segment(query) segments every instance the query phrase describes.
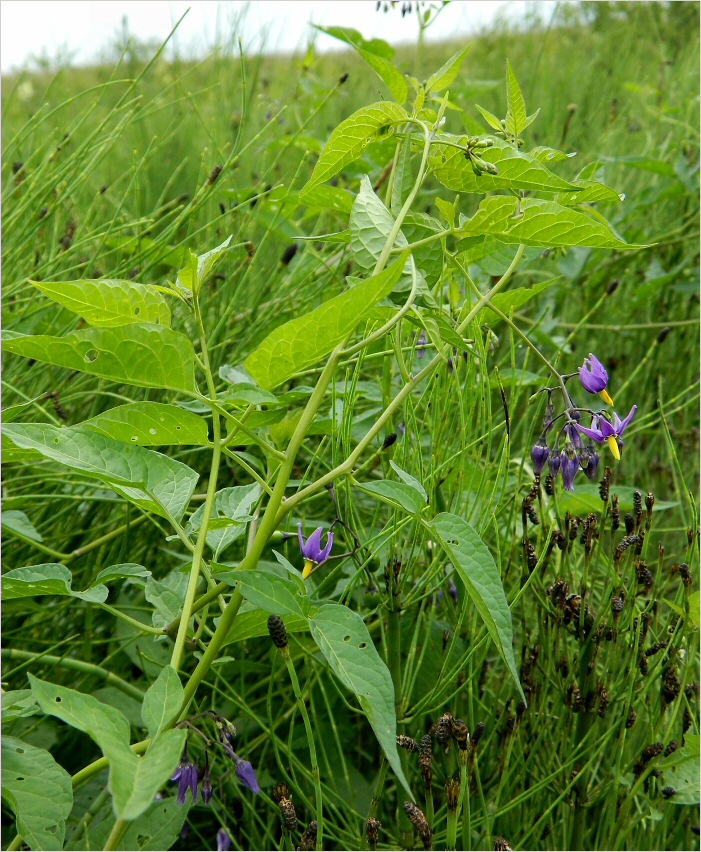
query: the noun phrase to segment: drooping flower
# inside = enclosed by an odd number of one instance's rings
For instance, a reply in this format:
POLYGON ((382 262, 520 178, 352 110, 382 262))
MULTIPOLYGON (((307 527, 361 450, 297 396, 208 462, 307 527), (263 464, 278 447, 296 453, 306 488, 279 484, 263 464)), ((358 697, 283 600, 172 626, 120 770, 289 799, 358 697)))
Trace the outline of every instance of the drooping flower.
POLYGON ((305 540, 302 534, 302 524, 298 523, 298 535, 301 554, 305 559, 305 563, 302 576, 306 580, 312 572, 314 565, 319 565, 327 559, 332 549, 334 538, 333 532, 328 532, 326 544, 322 550, 321 543, 322 527, 318 528, 305 540))
POLYGON ((574 491, 574 479, 579 469, 580 463, 574 448, 571 444, 567 444, 560 457, 560 467, 564 488, 569 491, 574 491))
POLYGON ((189 760, 186 750, 174 774, 171 779, 173 781, 178 781, 178 791, 177 800, 178 804, 185 804, 186 794, 188 787, 192 790, 193 805, 197 799, 198 771, 196 765, 189 760))
POLYGON ((537 475, 541 473, 550 454, 550 451, 545 441, 544 437, 541 437, 532 448, 531 455, 534 473, 537 475))
POLYGON ((578 430, 599 444, 606 442, 614 457, 618 460, 620 459, 620 448, 624 445, 621 437, 625 430, 632 420, 638 405, 634 405, 624 420, 621 420, 617 413, 614 412, 614 416, 613 424, 601 416, 594 416, 590 428, 584 427, 577 425, 578 430))
POLYGON ((593 481, 596 477, 599 461, 599 454, 590 446, 579 451, 579 457, 581 468, 589 480, 593 481))
POLYGON ((417 339, 416 346, 416 355, 419 360, 423 358, 426 353, 427 338, 424 330, 422 330, 419 335, 417 339))
POLYGON ((549 473, 554 480, 559 472, 561 459, 557 446, 556 445, 548 460, 549 473))
POLYGON ((261 793, 254 770, 250 762, 237 757, 235 764, 235 772, 239 781, 255 794, 261 793))
POLYGON ((228 831, 223 827, 218 830, 216 837, 217 843, 217 852, 228 852, 232 847, 232 842, 228 831))
POLYGON ((448 593, 452 600, 457 604, 459 594, 458 589, 452 577, 448 577, 448 593))
POLYGON ((200 787, 201 796, 203 804, 208 805, 212 798, 213 793, 213 789, 211 781, 209 761, 206 754, 206 760, 205 767, 200 787))
POLYGON ((613 401, 606 390, 609 378, 606 370, 599 360, 590 352, 589 358, 585 358, 582 367, 579 368, 579 379, 584 389, 590 393, 599 394, 604 401, 609 405, 613 406, 613 401))

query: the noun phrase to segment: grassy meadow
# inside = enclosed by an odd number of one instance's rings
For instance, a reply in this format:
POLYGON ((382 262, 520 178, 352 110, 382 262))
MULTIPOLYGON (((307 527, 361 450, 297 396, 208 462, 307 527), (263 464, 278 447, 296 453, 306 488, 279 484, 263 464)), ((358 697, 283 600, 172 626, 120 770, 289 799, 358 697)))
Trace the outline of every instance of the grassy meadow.
MULTIPOLYGON (((32 840, 15 818, 33 819, 38 801, 3 779, 3 849, 699 849, 699 8, 697 3, 562 3, 549 21, 517 31, 504 22, 476 37, 449 91, 445 131, 473 136, 491 132, 474 105, 503 116, 507 58, 535 121, 524 131, 525 151, 543 146, 569 153, 551 169, 568 182, 586 173, 625 197, 592 207, 632 249, 527 245, 495 311, 478 309, 434 373, 404 393, 440 344, 412 315, 363 348, 345 348, 295 454, 290 449, 326 369, 323 362, 305 365, 273 390, 236 391, 244 361, 274 329, 342 293, 366 275, 348 242, 349 214, 364 175, 384 199, 395 143, 374 139, 329 182, 333 204, 307 203, 299 196, 334 129, 359 108, 391 99, 388 89, 355 52, 320 53, 328 34, 301 56, 240 56, 236 32, 202 62, 171 61, 135 40, 112 65, 29 71, 2 79, 2 321, 4 334, 57 337, 83 332, 85 319, 45 296, 42 283, 112 279, 168 289, 189 261, 232 239, 203 285, 194 314, 186 298, 172 299, 172 325, 196 344, 196 372, 240 430, 217 460, 219 410, 166 384, 119 382, 45 359, 3 352, 2 423, 71 428, 131 403, 165 403, 210 424, 201 445, 167 441, 155 448, 200 475, 184 515, 175 526, 94 469, 108 458, 81 467, 3 437, 3 572, 45 565, 65 565, 73 583, 14 592, 3 602, 3 735, 39 751, 35 763, 73 791, 60 834, 32 840), (289 461, 288 510, 262 545, 258 566, 286 582, 303 563, 296 528, 334 530, 332 558, 304 581, 313 606, 343 605, 358 618, 391 675, 390 705, 402 743, 393 765, 362 695, 349 692, 343 654, 334 665, 294 607, 276 612, 250 591, 212 664, 193 680, 231 600, 237 567, 249 556, 280 472, 289 461), (210 803, 175 800, 177 782, 164 781, 150 810, 122 822, 99 735, 48 713, 27 675, 92 696, 126 717, 132 744, 154 735, 140 704, 170 660, 186 688, 187 755, 213 786, 210 803), (531 449, 543 431, 549 363, 563 374, 575 373, 591 352, 602 361, 621 418, 637 405, 619 462, 604 447, 594 481, 580 471, 573 491, 535 486, 531 449), (494 563, 514 624, 510 651, 499 650, 474 592, 440 546, 438 521, 419 522, 426 514, 465 520, 481 545, 463 559, 494 563), (260 488, 223 553, 197 532, 215 489, 253 487, 260 488), (398 478, 426 498, 418 508, 377 492, 398 478), (190 585, 206 602, 181 633, 177 623, 190 585), (282 654, 268 635, 268 613, 282 615, 290 640, 282 654), (428 825, 408 818, 398 764, 428 825), (353 468, 333 476, 380 421, 353 468), (112 577, 108 601, 72 593, 96 588, 112 577), (508 298, 516 288, 538 288, 520 301, 508 298), (512 651, 522 692, 507 670, 512 651), (239 758, 256 770, 251 786, 239 758)), ((441 312, 449 342, 470 308, 504 276, 514 252, 473 257, 450 235, 425 253, 435 274, 419 310, 441 312)), ((396 68, 423 82, 465 43, 422 43, 395 53, 396 68)), ((457 197, 430 172, 414 200, 414 216, 438 217, 457 197)), ((461 192, 454 214, 473 217, 483 196, 461 192)), ((405 293, 368 320, 368 334, 407 298, 405 293)), ((383 12, 390 33, 398 8, 383 12)))

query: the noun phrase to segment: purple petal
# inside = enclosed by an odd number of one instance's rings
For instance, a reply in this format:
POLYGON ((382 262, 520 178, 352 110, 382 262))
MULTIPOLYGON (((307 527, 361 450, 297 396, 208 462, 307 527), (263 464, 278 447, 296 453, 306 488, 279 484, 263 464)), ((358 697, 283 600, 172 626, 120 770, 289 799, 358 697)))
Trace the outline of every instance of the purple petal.
POLYGON ((300 550, 304 556, 305 541, 302 533, 302 525, 301 521, 298 525, 298 534, 300 550))
POLYGON ((307 540, 305 550, 302 554, 307 558, 315 562, 319 562, 318 556, 321 549, 321 541, 322 529, 320 526, 311 534, 307 540))
POLYGON ((591 439, 598 443, 603 443, 604 437, 601 431, 594 426, 594 421, 592 421, 592 427, 590 428, 584 427, 577 424, 577 429, 582 433, 591 439))
POLYGON ((333 545, 334 537, 333 531, 327 534, 327 543, 323 550, 319 554, 318 562, 319 564, 325 561, 328 557, 331 551, 333 545))
POLYGON ((255 772, 250 762, 244 760, 240 760, 236 763, 235 770, 237 777, 241 783, 254 793, 257 794, 261 792, 256 778, 255 772))
MULTIPOLYGON (((621 435, 630 423, 632 420, 637 409, 637 405, 633 405, 633 406, 626 418, 622 421, 618 430, 616 434, 621 435)), ((615 419, 618 419, 617 415, 615 419)))
POLYGON ((591 352, 589 358, 585 358, 583 365, 579 369, 579 375, 580 381, 585 390, 591 393, 598 393, 606 388, 608 381, 608 373, 598 359, 591 352))
POLYGON ((602 418, 601 423, 601 434, 604 440, 608 440, 608 438, 613 436, 617 434, 618 430, 615 424, 610 424, 607 420, 602 418))
POLYGON ((216 835, 217 845, 217 852, 228 852, 231 848, 232 844, 231 839, 228 833, 225 828, 220 828, 216 835))

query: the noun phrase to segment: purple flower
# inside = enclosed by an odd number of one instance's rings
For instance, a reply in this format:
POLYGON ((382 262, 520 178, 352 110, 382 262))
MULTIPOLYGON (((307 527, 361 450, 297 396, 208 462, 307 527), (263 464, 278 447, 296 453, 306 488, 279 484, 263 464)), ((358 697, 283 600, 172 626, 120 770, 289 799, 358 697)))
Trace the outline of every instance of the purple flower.
POLYGON ((198 770, 196 766, 189 760, 186 750, 171 780, 179 782, 177 800, 178 804, 185 804, 186 794, 188 787, 192 790, 193 804, 197 801, 198 770))
POLYGON ((606 370, 599 360, 590 352, 589 358, 585 358, 582 367, 579 368, 579 375, 580 381, 585 390, 594 394, 599 394, 606 403, 612 406, 613 401, 606 390, 609 378, 606 370))
POLYGON ((622 422, 618 415, 614 412, 614 419, 612 423, 602 417, 596 416, 593 417, 591 427, 588 428, 577 425, 578 430, 599 444, 606 442, 614 457, 618 460, 620 459, 620 448, 624 445, 621 437, 623 433, 632 420, 638 405, 634 405, 627 416, 622 422))
POLYGON ((302 524, 298 523, 298 535, 301 554, 305 559, 305 563, 302 576, 306 580, 312 572, 314 565, 318 565, 324 562, 328 557, 333 546, 334 536, 332 532, 327 532, 327 539, 325 547, 321 549, 321 543, 322 527, 317 528, 305 541, 302 534, 302 524))
POLYGON ((425 349, 427 342, 426 332, 422 330, 419 335, 417 340, 416 347, 416 354, 418 359, 422 359, 425 354, 425 349))
POLYGON ((254 770, 250 762, 237 757, 235 765, 235 772, 239 781, 255 794, 261 793, 256 777, 254 770))
POLYGON ((568 444, 562 452, 560 458, 560 466, 564 488, 569 491, 574 491, 574 479, 580 466, 578 457, 573 446, 568 444))
POLYGON ((533 447, 531 451, 531 457, 533 465, 533 469, 535 474, 539 475, 543 469, 550 453, 549 449, 543 437, 541 437, 533 447))
POLYGON ((599 455, 593 448, 587 447, 579 452, 579 460, 583 471, 589 480, 595 480, 599 462, 599 455))
POLYGON ((556 446, 553 451, 548 460, 549 474, 555 479, 560 469, 560 454, 556 446))
POLYGON ((200 789, 203 804, 208 805, 212 799, 213 791, 210 774, 210 769, 208 760, 207 758, 200 789))
POLYGON ((223 827, 218 830, 216 837, 217 843, 217 852, 228 852, 232 847, 232 842, 228 831, 223 827))
POLYGON ((458 589, 452 577, 448 577, 448 594, 456 604, 458 601, 458 589))

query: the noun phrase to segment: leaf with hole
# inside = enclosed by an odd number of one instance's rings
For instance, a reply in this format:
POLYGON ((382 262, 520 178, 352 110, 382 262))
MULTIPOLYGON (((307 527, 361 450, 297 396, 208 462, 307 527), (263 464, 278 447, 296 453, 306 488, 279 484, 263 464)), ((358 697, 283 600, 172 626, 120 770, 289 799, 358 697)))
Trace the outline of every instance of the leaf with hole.
POLYGON ((107 598, 109 593, 107 587, 103 585, 94 586, 82 592, 71 589, 72 575, 69 569, 59 563, 44 563, 38 565, 14 569, 5 573, 2 579, 2 599, 7 600, 44 595, 61 596, 69 596, 95 603, 103 603, 107 598))
POLYGON ((319 184, 324 182, 340 172, 347 165, 360 157, 368 145, 390 134, 394 126, 406 120, 408 114, 400 105, 390 102, 379 102, 359 109, 335 128, 321 153, 310 179, 303 189, 300 196, 303 203, 305 194, 319 184))
POLYGON ((395 688, 389 671, 377 652, 362 617, 357 613, 340 604, 323 604, 309 621, 312 636, 333 671, 346 688, 355 694, 397 778, 413 800, 413 795, 403 772, 396 745, 395 688))
POLYGON ((17 424, 5 425, 3 434, 20 448, 36 450, 43 456, 105 483, 118 493, 143 508, 163 516, 180 520, 189 502, 199 477, 196 472, 184 464, 159 453, 134 446, 128 446, 91 431, 77 427, 59 428, 44 424, 17 424))
POLYGON ((138 323, 149 323, 169 327, 171 320, 170 309, 166 300, 160 293, 147 286, 134 281, 109 279, 79 279, 79 280, 55 282, 30 281, 34 286, 51 299, 74 313, 84 318, 88 325, 99 327, 117 327, 138 323))
POLYGON ((441 513, 425 526, 436 536, 466 588, 499 652, 514 680, 521 697, 525 699, 520 683, 513 648, 513 631, 511 614, 497 566, 490 552, 476 531, 463 519, 450 513, 441 513))
POLYGON ((14 737, 2 736, 2 796, 17 818, 17 833, 32 850, 62 850, 65 834, 65 822, 73 808, 73 790, 69 773, 59 765, 48 751, 28 744, 14 737))
POLYGON ((318 362, 349 336, 355 327, 379 300, 390 293, 399 279, 406 261, 406 252, 382 272, 359 283, 353 288, 330 299, 306 315, 292 320, 274 329, 246 359, 245 367, 262 388, 272 389, 297 372, 318 362))
POLYGON ((83 372, 99 377, 138 386, 185 391, 195 391, 194 364, 194 350, 188 336, 164 327, 152 325, 131 325, 112 328, 91 328, 79 330, 60 337, 41 335, 28 335, 7 331, 3 331, 2 346, 5 351, 64 368, 83 372))
POLYGON ((206 446, 208 442, 208 422, 198 415, 177 406, 154 402, 137 402, 115 407, 79 424, 81 428, 90 429, 114 440, 141 446, 163 446, 186 445, 206 446))
POLYGON ((109 786, 117 816, 126 820, 133 820, 149 808, 155 795, 173 773, 180 759, 187 734, 184 729, 166 730, 152 743, 145 755, 138 757, 129 746, 129 723, 122 713, 88 695, 29 676, 32 692, 44 712, 57 717, 73 727, 89 735, 97 744, 110 763, 109 786))

